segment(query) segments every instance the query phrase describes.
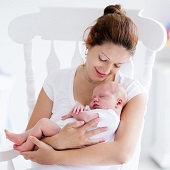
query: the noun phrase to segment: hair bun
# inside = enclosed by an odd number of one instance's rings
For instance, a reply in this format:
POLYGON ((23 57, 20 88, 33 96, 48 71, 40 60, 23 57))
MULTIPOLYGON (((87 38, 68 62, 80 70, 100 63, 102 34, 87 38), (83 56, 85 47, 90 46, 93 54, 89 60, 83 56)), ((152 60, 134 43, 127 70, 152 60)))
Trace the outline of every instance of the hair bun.
POLYGON ((121 11, 121 5, 117 5, 119 4, 115 5, 111 5, 107 6, 104 10, 104 15, 116 13, 119 14, 123 13, 121 11))

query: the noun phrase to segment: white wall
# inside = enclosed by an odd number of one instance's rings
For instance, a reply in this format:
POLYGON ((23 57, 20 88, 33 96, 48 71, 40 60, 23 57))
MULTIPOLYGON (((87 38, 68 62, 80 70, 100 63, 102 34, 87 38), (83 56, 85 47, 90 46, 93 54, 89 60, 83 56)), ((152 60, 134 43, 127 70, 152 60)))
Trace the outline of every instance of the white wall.
MULTIPOLYGON (((8 114, 10 118, 11 123, 11 127, 8 127, 16 131, 22 131, 26 125, 27 121, 27 112, 25 87, 24 66, 25 68, 22 46, 16 44, 9 38, 8 33, 8 25, 12 19, 18 16, 26 13, 30 13, 38 10, 38 6, 73 6, 104 7, 108 5, 114 3, 122 4, 124 8, 128 8, 145 9, 143 13, 144 16, 148 16, 156 19, 165 24, 170 20, 170 15, 169 8, 170 4, 169 0, 160 1, 162 0, 155 1, 151 0, 142 0, 144 1, 136 0, 126 0, 128 1, 120 0, 76 0, 0 0, 0 68, 9 73, 14 77, 15 81, 14 86, 12 90, 10 99, 8 102, 8 114)), ((152 128, 147 121, 151 120, 151 115, 149 112, 146 118, 146 126, 147 130, 144 131, 144 138, 143 145, 146 146, 151 142, 150 134, 152 133, 152 128)))

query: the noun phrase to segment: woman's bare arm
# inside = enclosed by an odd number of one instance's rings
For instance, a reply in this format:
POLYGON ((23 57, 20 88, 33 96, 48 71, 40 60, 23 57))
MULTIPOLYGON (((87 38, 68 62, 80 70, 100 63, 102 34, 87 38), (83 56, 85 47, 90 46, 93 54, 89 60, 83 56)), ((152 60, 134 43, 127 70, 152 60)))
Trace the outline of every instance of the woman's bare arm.
MULTIPOLYGON (((70 127, 69 123, 68 126, 65 126, 60 134, 61 135, 55 135, 51 137, 46 137, 41 140, 46 143, 56 149, 78 148, 82 147, 85 145, 90 145, 102 142, 104 141, 104 139, 92 140, 87 140, 87 138, 91 136, 102 132, 107 130, 107 128, 100 128, 95 131, 87 133, 86 134, 86 127, 85 125, 84 129, 78 129, 79 125, 75 125, 78 127, 74 127, 70 128, 69 125, 70 127), (72 143, 68 142, 68 137, 70 134, 70 139, 74 139, 72 141, 72 143), (61 143, 55 142, 57 141, 64 141, 67 143, 62 142, 61 143), (57 139, 60 138, 60 140, 57 139), (64 134, 66 133, 67 135, 64 134), (81 137, 81 141, 80 139, 81 137)), ((38 99, 28 124, 26 130, 28 130, 34 126, 41 118, 50 118, 52 113, 51 114, 52 110, 53 103, 46 94, 42 87, 38 99)), ((99 122, 94 121, 93 120, 92 125, 90 122, 88 128, 99 122)), ((81 121, 77 123, 81 126, 84 124, 84 121, 82 125, 81 121)))
POLYGON ((120 124, 116 133, 115 140, 114 142, 108 142, 95 145, 84 148, 78 150, 64 151, 60 153, 57 153, 56 162, 61 161, 60 164, 69 165, 69 164, 74 165, 110 165, 123 163, 128 161, 133 154, 135 150, 141 131, 144 118, 144 114, 146 107, 146 95, 144 94, 140 94, 129 101, 123 110, 121 115, 121 119, 120 124), (79 155, 79 159, 77 161, 77 155, 79 155), (57 159, 60 158, 59 160, 57 159))
MULTIPOLYGON (((41 156, 43 152, 47 156, 48 154, 48 164, 62 164, 67 165, 88 166, 93 165, 100 166, 118 164, 120 164, 128 161, 133 154, 137 144, 141 132, 146 104, 146 94, 141 94, 136 96, 130 100, 122 111, 120 124, 116 133, 115 142, 110 142, 102 143, 95 145, 79 149, 72 150, 58 151, 53 150, 45 145, 38 150, 37 151, 24 153, 23 154, 26 159, 30 159, 43 165, 46 161, 46 157, 41 156), (76 159, 78 155, 79 159, 76 159)), ((58 146, 62 147, 67 145, 64 143, 68 141, 59 140, 61 138, 58 138, 58 142, 58 146)), ((41 143, 39 140, 34 143, 41 143)), ((61 137, 64 138, 64 136, 61 137)))
POLYGON ((35 106, 32 114, 26 129, 27 130, 33 127, 38 121, 39 120, 42 118, 50 118, 52 113, 52 109, 53 103, 46 94, 43 88, 42 88, 39 95, 35 106))

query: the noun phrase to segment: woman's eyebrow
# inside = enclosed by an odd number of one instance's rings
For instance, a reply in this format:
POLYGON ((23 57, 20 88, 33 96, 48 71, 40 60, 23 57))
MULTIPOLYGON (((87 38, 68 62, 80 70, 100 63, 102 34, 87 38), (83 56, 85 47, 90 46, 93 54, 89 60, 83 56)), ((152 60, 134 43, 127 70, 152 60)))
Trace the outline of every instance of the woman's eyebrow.
POLYGON ((107 58, 108 58, 109 61, 110 59, 107 55, 102 52, 101 53, 107 58))
MULTIPOLYGON (((102 52, 101 53, 107 58, 108 58, 109 61, 110 59, 110 58, 102 52)), ((123 63, 114 63, 117 64, 125 64, 123 63)))

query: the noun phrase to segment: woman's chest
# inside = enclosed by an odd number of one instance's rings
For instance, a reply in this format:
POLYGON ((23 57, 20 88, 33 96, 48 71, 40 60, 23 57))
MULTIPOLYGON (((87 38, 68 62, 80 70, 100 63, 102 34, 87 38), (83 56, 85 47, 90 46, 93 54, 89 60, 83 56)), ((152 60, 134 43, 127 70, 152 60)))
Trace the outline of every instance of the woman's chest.
POLYGON ((90 85, 90 87, 84 84, 83 86, 83 84, 79 86, 76 86, 76 83, 74 87, 73 86, 73 91, 74 99, 80 103, 84 105, 88 105, 89 104, 91 100, 94 87, 91 87, 90 85))

